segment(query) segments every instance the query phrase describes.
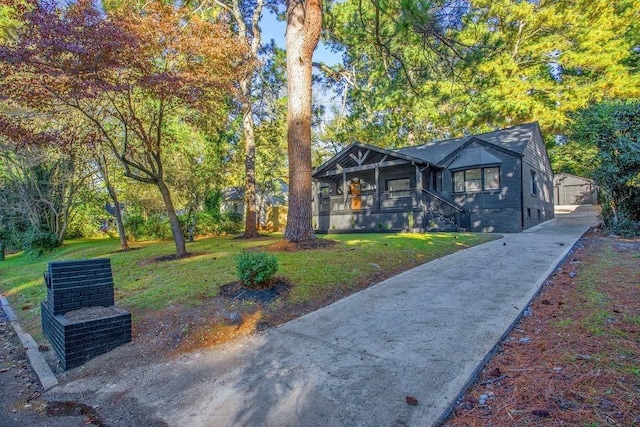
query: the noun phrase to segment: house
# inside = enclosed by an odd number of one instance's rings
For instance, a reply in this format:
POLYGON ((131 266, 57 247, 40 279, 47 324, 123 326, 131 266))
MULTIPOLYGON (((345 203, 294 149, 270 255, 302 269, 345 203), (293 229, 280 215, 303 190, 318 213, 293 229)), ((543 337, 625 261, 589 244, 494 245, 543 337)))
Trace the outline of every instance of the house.
MULTIPOLYGON (((279 179, 275 181, 270 189, 265 191, 257 187, 256 195, 258 204, 259 221, 259 225, 266 229, 276 231, 283 229, 286 222, 286 218, 289 186, 283 181, 279 179)), ((233 212, 243 217, 245 213, 245 190, 241 187, 230 187, 222 190, 221 212, 233 212)))
POLYGON ((553 176, 541 132, 537 123, 530 123, 492 132, 393 150, 388 150, 361 143, 352 143, 315 170, 312 175, 314 188, 313 219, 315 229, 319 232, 355 230, 399 230, 409 228, 429 230, 467 230, 477 232, 518 232, 554 218, 553 176))
POLYGON ((554 177, 555 201, 555 205, 567 205, 594 204, 598 204, 598 189, 593 180, 565 173, 561 173, 554 177))

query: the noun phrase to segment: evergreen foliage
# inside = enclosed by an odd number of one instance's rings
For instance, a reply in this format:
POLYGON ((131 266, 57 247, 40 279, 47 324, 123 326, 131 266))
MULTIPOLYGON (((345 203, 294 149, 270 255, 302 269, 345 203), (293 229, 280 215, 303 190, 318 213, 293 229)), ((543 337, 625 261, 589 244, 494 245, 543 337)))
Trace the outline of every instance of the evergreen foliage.
POLYGON ((596 103, 579 111, 573 116, 574 122, 570 131, 570 141, 575 144, 580 144, 597 150, 597 154, 594 158, 592 177, 600 187, 604 200, 602 215, 606 226, 616 233, 624 235, 640 235, 640 101, 634 101, 611 101, 596 103))
POLYGON ((277 258, 273 255, 263 252, 242 252, 236 259, 236 265, 237 273, 242 283, 246 286, 252 288, 259 288, 264 287, 277 271, 278 267, 277 258))
MULTIPOLYGON (((573 112, 599 100, 640 97, 640 75, 638 71, 640 14, 636 1, 578 0, 571 2, 544 1, 476 0, 465 2, 446 0, 419 1, 347 0, 333 5, 327 11, 327 34, 333 43, 344 50, 345 63, 333 70, 344 96, 345 106, 327 127, 323 137, 326 146, 331 140, 345 146, 354 140, 392 148, 487 131, 537 120, 551 147, 558 136, 564 135, 573 112)), ((567 145, 554 149, 554 164, 564 167, 562 160, 567 145)))

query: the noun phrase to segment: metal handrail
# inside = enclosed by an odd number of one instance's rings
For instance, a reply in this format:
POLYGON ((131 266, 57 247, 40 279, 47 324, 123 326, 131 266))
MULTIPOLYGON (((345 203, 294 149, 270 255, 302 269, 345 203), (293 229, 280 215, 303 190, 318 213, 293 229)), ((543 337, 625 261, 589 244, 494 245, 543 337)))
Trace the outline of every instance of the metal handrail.
POLYGON ((423 191, 431 200, 425 200, 425 204, 427 208, 452 221, 460 227, 468 229, 470 221, 470 215, 467 210, 444 198, 423 188, 423 191))

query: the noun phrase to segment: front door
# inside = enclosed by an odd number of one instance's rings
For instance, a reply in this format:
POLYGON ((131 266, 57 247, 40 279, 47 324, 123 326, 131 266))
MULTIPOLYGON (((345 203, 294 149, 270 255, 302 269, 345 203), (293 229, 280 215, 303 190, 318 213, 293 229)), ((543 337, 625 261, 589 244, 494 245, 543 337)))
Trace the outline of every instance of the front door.
POLYGON ((361 186, 360 181, 355 181, 350 183, 351 205, 351 210, 360 210, 362 206, 361 193, 361 186))

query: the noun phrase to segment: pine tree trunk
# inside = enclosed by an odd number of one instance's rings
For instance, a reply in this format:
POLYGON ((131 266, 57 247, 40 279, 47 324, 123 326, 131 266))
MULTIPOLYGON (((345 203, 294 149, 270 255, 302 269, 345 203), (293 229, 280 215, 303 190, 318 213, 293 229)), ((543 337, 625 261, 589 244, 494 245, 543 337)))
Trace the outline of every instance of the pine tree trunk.
POLYGON ((286 228, 284 236, 286 240, 297 242, 314 239, 315 235, 312 226, 311 147, 312 70, 312 55, 318 43, 322 26, 322 0, 309 0, 305 1, 287 0, 287 22, 286 37, 288 104, 287 128, 289 166, 289 205, 286 228))
POLYGON ((248 238, 258 237, 257 220, 256 181, 255 171, 256 151, 254 128, 252 114, 252 107, 250 99, 251 94, 250 85, 250 81, 244 81, 242 85, 243 87, 243 92, 246 92, 245 109, 243 120, 245 147, 245 229, 243 237, 248 238))
MULTIPOLYGON (((245 229, 243 237, 248 238, 258 237, 258 221, 256 189, 256 173, 255 169, 256 157, 256 149, 253 116, 252 86, 253 72, 241 81, 243 113, 243 125, 245 144, 245 229)), ((241 2, 234 0, 231 5, 231 14, 237 26, 238 36, 243 44, 247 44, 253 57, 257 58, 261 43, 261 31, 259 23, 264 5, 264 0, 257 0, 251 13, 250 26, 247 26, 247 18, 250 9, 243 9, 241 2)))
POLYGON ((186 242, 173 204, 169 190, 165 183, 162 179, 158 178, 157 183, 159 189, 162 196, 170 223, 176 249, 176 256, 181 257, 187 254, 186 247, 186 242))

